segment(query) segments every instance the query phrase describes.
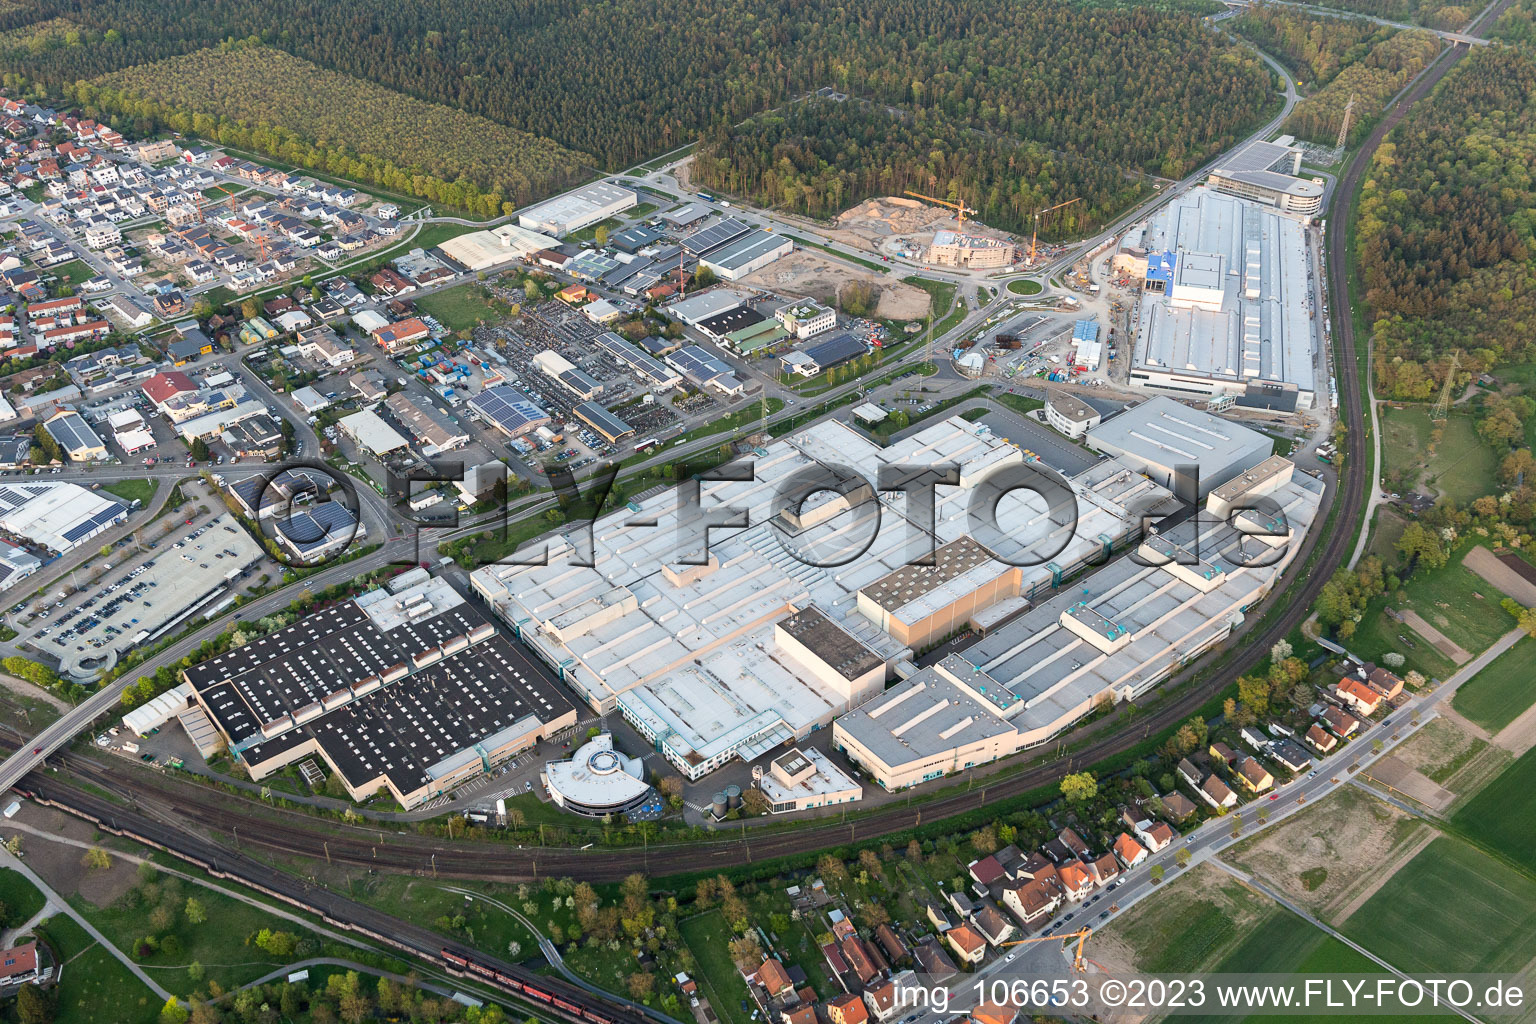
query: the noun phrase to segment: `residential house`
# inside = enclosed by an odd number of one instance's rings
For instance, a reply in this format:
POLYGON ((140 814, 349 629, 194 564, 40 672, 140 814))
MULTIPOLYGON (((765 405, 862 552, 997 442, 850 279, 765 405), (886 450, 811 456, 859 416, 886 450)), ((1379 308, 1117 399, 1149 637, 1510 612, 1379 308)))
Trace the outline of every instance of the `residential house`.
POLYGON ((1365 675, 1367 683, 1385 699, 1390 700, 1395 698, 1401 694, 1403 687, 1403 680, 1388 670, 1370 663, 1366 663, 1361 670, 1365 675))
POLYGON ((1171 792, 1161 796, 1164 812, 1172 822, 1182 823, 1196 813, 1197 809, 1194 803, 1182 794, 1178 792, 1171 792))
POLYGON ((793 994, 794 985, 787 971, 778 960, 768 957, 758 968, 755 979, 756 983, 762 987, 770 999, 779 998, 793 994))
POLYGON ((856 934, 841 939, 839 946, 851 971, 858 980, 861 986, 866 986, 874 982, 882 973, 883 965, 878 961, 877 956, 865 941, 856 934))
POLYGON ((945 939, 961 961, 973 965, 980 964, 984 958, 987 944, 981 934, 969 924, 960 924, 945 933, 945 939))
POLYGON ((1262 793, 1272 788, 1274 784, 1273 776, 1264 768, 1256 758, 1250 757, 1245 757, 1236 766, 1237 777, 1254 793, 1262 793))
POLYGON ((976 910, 976 905, 969 895, 962 891, 946 893, 946 900, 959 918, 963 920, 969 917, 976 910))
POLYGON ((1147 850, 1128 833, 1122 831, 1114 842, 1114 853, 1123 865, 1128 869, 1134 868, 1148 857, 1147 850))
POLYGON ((1176 837, 1174 830, 1165 822, 1155 822, 1146 821, 1139 824, 1135 834, 1151 853, 1159 852, 1173 842, 1176 837))
POLYGON ((378 292, 391 296, 407 293, 415 290, 415 284, 411 280, 390 267, 384 267, 370 277, 370 282, 378 292))
POLYGON ((1197 791, 1203 800, 1214 808, 1230 808, 1236 805, 1237 801, 1236 794, 1219 778, 1213 774, 1205 779, 1197 791))
POLYGON ((824 1007, 829 1024, 865 1024, 869 1018, 868 1009, 861 996, 850 993, 844 993, 827 1001, 824 1007))
POLYGON ((1236 753, 1226 744, 1220 741, 1216 741, 1210 745, 1208 752, 1212 757, 1225 764, 1230 765, 1236 758, 1236 753))
POLYGON ((949 913, 943 904, 932 901, 928 901, 925 905, 926 916, 931 925, 938 931, 943 932, 954 926, 955 922, 951 920, 949 913))
POLYGON ((1269 751, 1269 756, 1278 763, 1292 772, 1299 772, 1311 765, 1311 759, 1304 749, 1293 739, 1284 739, 1274 744, 1269 751))
POLYGON ((1044 876, 1047 880, 1055 878, 1055 863, 1038 851, 1032 851, 1015 870, 1013 875, 1017 878, 1032 879, 1044 876))
POLYGON ((355 358, 355 352, 341 340, 334 330, 324 325, 300 333, 298 337, 298 345, 301 356, 334 368, 352 363, 355 358))
POLYGON ((1089 868, 1099 886, 1106 886, 1119 876, 1120 870, 1118 861, 1113 853, 1105 853, 1090 863, 1089 868))
POLYGON ((1243 726, 1239 731, 1240 738, 1256 752, 1263 752, 1269 743, 1269 739, 1251 727, 1243 726))
POLYGON ((898 990, 896 984, 889 979, 878 984, 864 988, 862 998, 870 1015, 876 1022, 884 1022, 896 1016, 902 1008, 898 1001, 898 990))
POLYGON ((1346 739, 1353 735, 1359 728, 1360 724, 1359 720, 1338 708, 1330 706, 1324 709, 1320 717, 1329 730, 1342 739, 1346 739))
POLYGON ((1052 884, 1036 879, 1006 885, 1003 890, 1003 903, 1027 928, 1047 917, 1060 905, 1061 892, 1052 884))
POLYGON ((1093 890, 1095 883, 1093 874, 1079 862, 1074 860, 1061 866, 1059 877, 1062 890, 1068 900, 1076 902, 1086 898, 1093 890))
POLYGON ((823 944, 820 948, 824 958, 833 976, 845 991, 850 991, 854 987, 854 983, 849 966, 839 950, 835 942, 823 944))
POLYGON ((1187 758, 1182 758, 1177 767, 1177 775, 1194 788, 1199 786, 1204 774, 1187 758))
POLYGON ((895 965, 910 958, 910 952, 905 943, 888 924, 882 923, 875 928, 875 939, 889 964, 895 965))
POLYGON ((1322 728, 1320 724, 1314 723, 1309 727, 1306 737, 1307 742, 1321 754, 1328 754, 1336 747, 1338 742, 1336 738, 1322 728))
POLYGON ((997 907, 989 903, 979 908, 972 918, 971 924, 990 946, 997 947, 1009 940, 1015 933, 1016 927, 997 907))
POLYGON ((1057 838, 1064 845, 1079 859, 1086 859, 1090 857, 1090 851, 1084 840, 1072 829, 1068 827, 1061 830, 1057 838))
POLYGON ((991 887, 994 883, 1004 880, 1006 876, 1004 868, 995 856, 990 854, 982 858, 972 861, 968 866, 968 872, 971 878, 982 887, 991 887))
POLYGON ((85 323, 57 327, 44 331, 39 340, 42 346, 49 347, 62 344, 102 338, 111 333, 111 325, 102 319, 85 323))
POLYGON ((970 1011, 969 1017, 972 1024, 1012 1024, 1019 1015, 1019 1008, 991 1003, 982 1003, 970 1011))
POLYGON ((1350 676, 1345 676, 1335 685, 1335 693, 1340 702, 1352 708, 1360 714, 1367 716, 1375 713, 1382 699, 1382 695, 1365 682, 1350 676))
POLYGON ((40 963, 37 951, 37 945, 35 941, 0 951, 0 989, 7 989, 38 981, 51 974, 51 969, 47 972, 40 970, 40 963))

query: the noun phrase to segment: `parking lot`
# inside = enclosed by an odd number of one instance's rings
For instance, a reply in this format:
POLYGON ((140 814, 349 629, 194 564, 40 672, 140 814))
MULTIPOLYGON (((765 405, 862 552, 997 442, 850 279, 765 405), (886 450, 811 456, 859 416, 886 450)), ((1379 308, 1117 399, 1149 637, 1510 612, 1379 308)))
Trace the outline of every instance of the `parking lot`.
POLYGON ((1023 450, 1033 451, 1040 461, 1068 477, 1077 475, 1097 463, 1097 456, 1067 440, 1049 427, 1030 418, 1007 411, 994 409, 987 412, 980 421, 990 427, 995 434, 1008 440, 1023 450))
POLYGON ((90 592, 37 634, 36 642, 44 651, 59 657, 61 674, 90 673, 111 665, 121 653, 144 641, 200 603, 214 591, 241 578, 243 573, 262 558, 263 551, 226 511, 190 531, 183 539, 156 544, 146 557, 111 565, 90 592))

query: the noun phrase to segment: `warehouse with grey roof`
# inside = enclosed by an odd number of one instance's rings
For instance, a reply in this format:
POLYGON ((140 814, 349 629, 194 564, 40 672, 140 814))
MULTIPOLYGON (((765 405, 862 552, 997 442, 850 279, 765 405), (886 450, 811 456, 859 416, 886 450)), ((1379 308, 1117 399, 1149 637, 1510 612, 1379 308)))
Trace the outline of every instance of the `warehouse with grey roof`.
POLYGON ((1203 499, 1209 491, 1269 457, 1274 443, 1266 435, 1202 410, 1192 408, 1160 395, 1120 413, 1087 432, 1087 445, 1097 451, 1117 457, 1162 486, 1178 492, 1175 482, 1181 475, 1180 467, 1192 466, 1198 474, 1198 497, 1203 499))

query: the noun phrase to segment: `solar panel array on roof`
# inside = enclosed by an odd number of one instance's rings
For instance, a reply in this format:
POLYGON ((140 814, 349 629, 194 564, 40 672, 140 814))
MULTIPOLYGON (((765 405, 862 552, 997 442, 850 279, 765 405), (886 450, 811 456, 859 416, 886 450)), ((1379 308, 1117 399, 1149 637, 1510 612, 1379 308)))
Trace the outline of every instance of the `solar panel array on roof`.
POLYGON ((572 707, 542 669, 504 638, 472 607, 437 581, 423 590, 379 597, 370 594, 355 600, 317 612, 288 627, 188 669, 186 675, 235 750, 249 765, 269 765, 312 737, 353 787, 368 785, 383 775, 402 793, 412 793, 443 774, 476 763, 510 744, 523 743, 537 727, 571 713, 572 707), (453 603, 439 609, 433 604, 446 599, 453 603))
POLYGON ((602 384, 580 369, 573 368, 559 372, 558 378, 569 390, 583 398, 589 398, 602 392, 603 388, 602 384))
POLYGON ((78 413, 67 412, 45 422, 45 427, 47 431, 68 454, 83 450, 103 447, 101 440, 78 413))
POLYGON ((687 251, 697 256, 706 255, 719 249, 753 230, 751 225, 734 218, 725 218, 717 223, 695 231, 684 239, 682 244, 687 251))
POLYGON ((732 373, 731 367, 722 360, 712 355, 700 346, 692 345, 683 348, 667 357, 669 363, 691 381, 701 384, 720 376, 732 373))
POLYGON ((20 490, 9 487, 2 487, 0 491, 0 500, 5 506, 4 511, 9 512, 19 507, 40 491, 40 489, 20 490))
POLYGON ((653 356, 632 344, 614 332, 605 332, 597 338, 598 345, 606 352, 623 363, 654 386, 670 386, 677 381, 677 373, 653 356))
POLYGON ((835 336, 807 347, 804 351, 807 357, 823 369, 831 367, 866 354, 867 350, 864 342, 850 333, 843 332, 835 336))
POLYGON ((73 543, 89 536, 102 526, 116 521, 126 514, 126 507, 115 503, 111 508, 100 511, 89 519, 66 530, 64 534, 65 539, 73 543))
POLYGON ((357 525, 356 516, 344 504, 334 501, 327 501, 302 511, 295 511, 278 521, 277 528, 296 550, 305 555, 336 540, 344 540, 352 535, 357 525))
POLYGON ((515 434, 535 424, 547 421, 549 416, 524 394, 507 385, 500 385, 484 391, 470 400, 471 407, 510 434, 515 434))
POLYGON ((608 440, 614 441, 634 433, 634 429, 605 407, 595 402, 584 402, 574 407, 574 411, 580 418, 605 435, 608 440))

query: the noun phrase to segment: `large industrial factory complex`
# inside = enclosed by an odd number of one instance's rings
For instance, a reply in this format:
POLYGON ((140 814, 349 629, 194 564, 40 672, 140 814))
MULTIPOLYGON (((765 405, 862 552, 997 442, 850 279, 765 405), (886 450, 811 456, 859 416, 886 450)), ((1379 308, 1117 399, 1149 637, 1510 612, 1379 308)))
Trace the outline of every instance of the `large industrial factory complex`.
POLYGON ((1239 403, 1289 411, 1313 407, 1318 392, 1317 339, 1309 275, 1310 259, 1304 221, 1268 205, 1200 187, 1174 199, 1148 224, 1139 242, 1146 261, 1131 260, 1144 275, 1144 288, 1134 332, 1129 383, 1186 398, 1233 394, 1239 403))
POLYGON ((1120 558, 1001 626, 974 645, 916 673, 834 723, 834 743, 886 790, 904 788, 1042 744, 1093 710, 1097 702, 1135 699, 1230 632, 1287 568, 1298 547, 1290 542, 1309 528, 1322 500, 1322 483, 1294 472, 1290 462, 1276 458, 1209 500, 1206 512, 1141 541, 1137 559, 1120 558), (1263 496, 1284 511, 1229 512, 1263 496))
MULTIPOLYGON (((592 566, 573 564, 578 541, 570 533, 550 540, 546 565, 487 565, 471 573, 471 585, 518 636, 594 711, 617 712, 682 774, 695 781, 730 762, 774 755, 830 724, 837 745, 885 788, 899 788, 1044 741, 1088 713, 1097 701, 1139 696, 1180 663, 1224 637, 1285 568, 1288 552, 1250 569, 1254 551, 1273 551, 1274 535, 1305 531, 1321 497, 1320 485, 1270 454, 1264 435, 1167 401, 1181 417, 1154 402, 1119 415, 1126 429, 1101 441, 1106 457, 1065 482, 1075 513, 1031 490, 1014 489, 998 503, 1000 545, 968 516, 976 491, 993 473, 1027 471, 1024 453, 983 426, 951 417, 884 448, 844 424, 824 420, 760 451, 751 481, 701 481, 699 505, 690 510, 673 490, 653 494, 593 523, 592 566), (1225 511, 1251 495, 1268 494, 1284 511, 1255 529, 1205 516, 1196 523, 1170 489, 1172 465, 1199 466, 1201 496, 1225 511), (937 487, 933 535, 918 527, 903 492, 876 490, 882 467, 954 466, 959 485, 937 487), (984 636, 980 644, 922 670, 913 663, 916 654, 968 628, 984 636), (1183 514, 1183 525, 1144 538, 1144 525, 1183 514), (1166 565, 1119 557, 1134 549, 1151 552, 1166 565), (799 507, 782 507, 782 494, 810 495, 799 507)), ((796 798, 792 772, 776 783, 783 805, 826 796, 827 782, 796 798)))

